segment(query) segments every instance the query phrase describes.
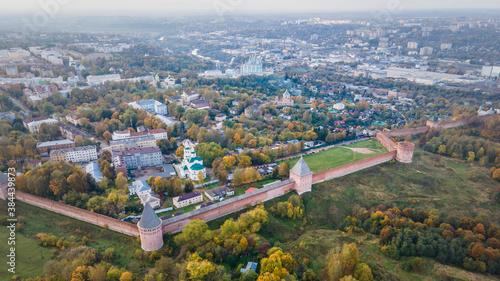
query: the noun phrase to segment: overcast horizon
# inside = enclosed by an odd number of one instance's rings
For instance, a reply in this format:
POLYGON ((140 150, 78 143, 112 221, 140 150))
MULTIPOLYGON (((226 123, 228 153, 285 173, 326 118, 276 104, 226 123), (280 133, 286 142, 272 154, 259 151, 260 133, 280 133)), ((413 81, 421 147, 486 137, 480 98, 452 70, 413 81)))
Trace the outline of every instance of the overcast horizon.
POLYGON ((56 11, 63 14, 92 14, 97 11, 106 12, 112 12, 116 14, 140 14, 149 13, 153 14, 174 12, 201 14, 212 14, 222 11, 238 14, 249 14, 272 13, 276 14, 285 13, 324 13, 347 12, 363 12, 389 10, 396 10, 400 12, 423 11, 432 11, 483 10, 488 11, 500 9, 500 1, 477 0, 473 4, 468 1, 458 1, 446 0, 438 1, 424 0, 420 1, 410 0, 360 0, 356 1, 338 0, 311 0, 307 1, 291 0, 198 0, 144 0, 139 3, 137 0, 105 1, 89 0, 85 1, 65 0, 23 0, 14 2, 3 3, 0 13, 17 14, 31 13, 42 10, 56 11))

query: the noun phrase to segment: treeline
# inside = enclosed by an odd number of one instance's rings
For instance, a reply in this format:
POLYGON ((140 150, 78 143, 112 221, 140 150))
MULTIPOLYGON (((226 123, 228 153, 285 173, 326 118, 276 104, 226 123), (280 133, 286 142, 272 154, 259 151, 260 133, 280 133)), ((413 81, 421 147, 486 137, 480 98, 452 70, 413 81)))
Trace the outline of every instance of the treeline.
POLYGON ((453 129, 439 131, 435 130, 430 130, 421 136, 418 144, 425 150, 434 153, 472 162, 476 161, 482 166, 491 167, 491 177, 500 181, 500 145, 493 140, 497 138, 500 130, 500 118, 496 118, 485 122, 477 122, 469 126, 453 129), (482 138, 487 137, 488 139, 482 138))
MULTIPOLYGON (((426 257, 433 258, 443 264, 450 264, 461 267, 467 270, 500 275, 500 231, 497 226, 483 220, 463 217, 459 220, 455 219, 443 219, 443 215, 436 210, 426 211, 406 208, 402 211, 395 207, 383 211, 369 212, 360 209, 354 217, 349 216, 339 226, 339 230, 350 232, 363 233, 367 232, 378 235, 380 239, 380 249, 385 255, 398 260, 404 257, 426 257)), ((418 260, 411 261, 418 264, 418 260)), ((408 268, 408 264, 403 265, 408 268)))
MULTIPOLYGON (((116 217, 124 211, 128 199, 127 180, 120 172, 114 181, 105 177, 98 185, 90 175, 83 172, 81 168, 70 163, 60 162, 48 162, 43 165, 27 172, 16 177, 16 186, 18 190, 80 208, 112 217, 116 217)), ((109 163, 104 159, 101 163, 104 174, 109 173, 109 163)))
POLYGON ((281 163, 279 167, 275 167, 271 173, 267 175, 261 176, 259 172, 250 166, 264 165, 276 162, 277 157, 283 153, 294 153, 299 152, 302 148, 301 142, 296 144, 290 144, 282 148, 276 149, 271 149, 266 146, 262 149, 247 150, 237 155, 233 154, 221 157, 217 157, 212 163, 213 172, 221 183, 228 183, 228 175, 233 169, 233 185, 237 186, 265 179, 272 179, 280 177, 284 179, 288 176, 289 167, 287 163, 281 163))
POLYGON ((285 252, 280 248, 276 247, 272 248, 270 244, 257 234, 261 227, 268 222, 268 214, 260 204, 255 208, 240 215, 236 221, 230 219, 225 221, 218 231, 209 230, 207 224, 200 220, 194 220, 187 224, 182 232, 175 237, 175 242, 180 246, 187 247, 191 253, 186 260, 175 265, 167 258, 159 261, 154 269, 146 276, 145 280, 243 280, 248 281, 263 280, 316 280, 316 276, 312 270, 307 268, 303 262, 294 259, 291 254, 285 252), (240 263, 242 259, 247 261, 249 256, 260 261, 260 275, 251 270, 241 274, 239 270, 247 265, 240 263), (231 266, 230 271, 219 264, 225 264, 231 266))
MULTIPOLYGON (((91 239, 85 236, 80 240, 73 236, 68 239, 45 233, 39 233, 35 236, 39 244, 44 247, 53 247, 54 256, 55 258, 45 263, 44 267, 43 274, 37 277, 26 279, 35 281, 50 280, 111 280, 115 281, 122 280, 137 280, 138 272, 134 266, 127 266, 129 270, 120 266, 120 254, 116 252, 114 248, 107 248, 99 250, 87 245, 93 242, 91 239)), ((162 254, 169 254, 166 246, 162 253, 157 251, 151 253, 151 259, 148 254, 148 261, 155 261, 159 259, 162 254)))

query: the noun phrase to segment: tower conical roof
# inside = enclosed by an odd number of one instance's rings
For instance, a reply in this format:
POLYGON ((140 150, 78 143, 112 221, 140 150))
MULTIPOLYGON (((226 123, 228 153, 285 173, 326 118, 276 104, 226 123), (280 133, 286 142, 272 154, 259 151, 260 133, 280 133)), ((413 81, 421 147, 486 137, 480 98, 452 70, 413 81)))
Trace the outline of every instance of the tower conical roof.
POLYGON ((307 175, 308 174, 312 173, 312 172, 304 160, 302 156, 301 156, 300 160, 295 164, 291 171, 293 173, 299 176, 307 175))
POLYGON ((139 228, 146 229, 152 229, 158 227, 162 222, 160 218, 156 215, 153 209, 150 205, 149 202, 146 202, 141 218, 138 224, 137 224, 139 228))

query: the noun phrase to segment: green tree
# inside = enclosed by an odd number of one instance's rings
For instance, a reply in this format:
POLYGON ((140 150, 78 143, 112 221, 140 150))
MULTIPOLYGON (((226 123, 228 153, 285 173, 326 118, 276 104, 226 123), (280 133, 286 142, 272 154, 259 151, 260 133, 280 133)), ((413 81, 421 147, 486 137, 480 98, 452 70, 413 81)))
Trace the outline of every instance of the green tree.
POLYGON ((184 187, 184 191, 187 193, 192 192, 194 189, 194 182, 191 180, 187 180, 184 187))
POLYGON ((213 238, 214 235, 213 232, 208 229, 208 225, 202 220, 195 219, 189 222, 184 228, 182 232, 175 237, 175 242, 180 245, 186 244, 189 248, 193 250, 202 245, 213 238))

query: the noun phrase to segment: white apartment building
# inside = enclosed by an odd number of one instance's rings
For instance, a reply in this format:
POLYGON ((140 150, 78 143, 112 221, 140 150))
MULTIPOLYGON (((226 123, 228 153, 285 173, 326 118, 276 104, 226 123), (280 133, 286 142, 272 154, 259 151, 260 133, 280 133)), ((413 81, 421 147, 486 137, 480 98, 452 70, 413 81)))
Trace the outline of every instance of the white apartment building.
POLYGON ((133 149, 122 151, 112 151, 113 157, 113 162, 115 166, 115 170, 117 168, 136 169, 137 168, 151 166, 155 166, 163 164, 162 154, 158 147, 151 147, 149 148, 141 148, 133 149))
POLYGON ((85 146, 83 147, 78 147, 66 149, 66 155, 67 161, 71 161, 75 163, 78 162, 87 162, 95 160, 99 159, 98 158, 96 146, 85 146))
POLYGON ((151 114, 166 114, 168 113, 167 106, 164 104, 160 102, 153 99, 146 99, 148 100, 143 100, 129 103, 131 106, 137 109, 141 109, 146 111, 151 114))
POLYGON ((34 120, 29 120, 29 119, 24 122, 26 122, 25 124, 27 128, 31 133, 35 133, 39 131, 40 127, 41 124, 45 123, 48 125, 50 125, 58 123, 58 121, 52 118, 37 118, 34 120))
POLYGON ((96 146, 91 145, 89 146, 77 147, 54 150, 50 151, 50 157, 51 161, 63 161, 67 162, 71 161, 75 163, 80 162, 89 162, 97 159, 98 158, 96 146))

